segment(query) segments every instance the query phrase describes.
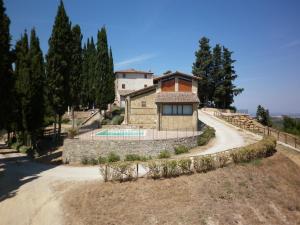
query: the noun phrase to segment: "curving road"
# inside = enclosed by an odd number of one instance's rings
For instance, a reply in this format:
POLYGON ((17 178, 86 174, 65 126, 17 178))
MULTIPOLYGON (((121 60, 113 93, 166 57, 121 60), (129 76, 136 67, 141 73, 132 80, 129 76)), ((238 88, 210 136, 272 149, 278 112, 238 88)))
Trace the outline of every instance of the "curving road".
POLYGON ((198 111, 199 118, 201 121, 211 127, 213 127, 216 131, 216 136, 214 141, 214 145, 208 149, 200 153, 194 155, 199 155, 210 154, 223 151, 234 148, 240 147, 246 144, 244 138, 239 131, 235 128, 222 121, 215 117, 201 110, 198 111))

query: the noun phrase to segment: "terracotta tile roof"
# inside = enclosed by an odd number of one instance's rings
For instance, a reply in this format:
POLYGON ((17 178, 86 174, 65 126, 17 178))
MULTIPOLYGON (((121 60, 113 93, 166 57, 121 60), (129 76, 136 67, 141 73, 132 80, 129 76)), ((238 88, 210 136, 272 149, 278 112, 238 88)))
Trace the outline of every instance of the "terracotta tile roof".
POLYGON ((147 93, 149 91, 155 90, 157 86, 158 85, 154 85, 150 86, 134 91, 125 95, 126 96, 135 96, 143 93, 147 93))
POLYGON ((198 103, 200 102, 198 97, 197 94, 192 93, 188 92, 160 92, 162 93, 157 93, 155 101, 157 103, 198 103))
POLYGON ((183 73, 178 71, 171 73, 169 73, 155 78, 152 80, 156 81, 161 79, 164 78, 177 75, 190 78, 200 80, 198 79, 202 79, 201 78, 188 74, 183 73))
POLYGON ((129 94, 135 91, 136 90, 118 90, 119 94, 122 96, 129 94))
POLYGON ((128 70, 123 70, 115 71, 115 75, 117 73, 124 73, 131 74, 129 73, 134 74, 153 74, 152 72, 148 71, 149 72, 145 71, 141 71, 133 69, 126 69, 128 70))

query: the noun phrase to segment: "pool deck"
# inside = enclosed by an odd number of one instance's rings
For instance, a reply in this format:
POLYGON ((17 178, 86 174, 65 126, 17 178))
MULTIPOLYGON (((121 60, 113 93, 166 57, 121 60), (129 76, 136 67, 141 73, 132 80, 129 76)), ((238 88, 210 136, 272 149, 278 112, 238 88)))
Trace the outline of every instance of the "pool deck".
MULTIPOLYGON (((123 135, 119 136, 97 136, 96 133, 104 131, 108 129, 94 129, 96 130, 86 132, 81 134, 76 137, 83 140, 156 140, 171 139, 175 139, 194 136, 198 135, 202 133, 202 131, 191 131, 187 130, 183 131, 159 131, 155 129, 134 129, 135 131, 139 130, 140 131, 144 131, 144 136, 140 135, 141 136, 126 136, 126 133, 123 137, 123 135)), ((129 129, 124 129, 124 133, 125 132, 129 129)))

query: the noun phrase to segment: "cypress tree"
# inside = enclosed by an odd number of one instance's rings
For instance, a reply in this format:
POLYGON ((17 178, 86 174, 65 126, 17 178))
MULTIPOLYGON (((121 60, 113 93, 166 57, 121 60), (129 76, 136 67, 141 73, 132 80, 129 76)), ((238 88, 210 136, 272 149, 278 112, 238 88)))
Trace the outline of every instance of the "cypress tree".
POLYGON ((30 83, 29 85, 31 90, 31 94, 30 105, 31 103, 30 121, 28 121, 28 129, 31 135, 32 141, 33 146, 35 147, 36 141, 37 136, 40 129, 43 125, 44 113, 45 112, 44 107, 45 107, 44 102, 44 89, 45 79, 44 60, 38 37, 36 35, 35 29, 31 29, 30 46, 29 52, 30 64, 30 83))
MULTIPOLYGON (((88 76, 89 72, 89 68, 88 55, 87 46, 85 43, 84 46, 82 50, 82 70, 80 80, 81 84, 80 95, 80 104, 83 106, 88 106, 89 98, 88 100, 89 93, 88 95, 89 89, 89 80, 88 76)), ((89 38, 87 42, 89 45, 89 38)))
POLYGON ((205 37, 203 37, 199 42, 199 50, 195 52, 196 59, 194 63, 193 64, 192 71, 193 75, 194 75, 201 78, 201 80, 199 80, 198 89, 198 95, 202 106, 206 105, 212 100, 210 94, 209 90, 209 86, 211 82, 212 76, 211 78, 212 62, 212 56, 209 43, 209 39, 205 37))
POLYGON ((98 37, 97 44, 97 58, 95 78, 96 90, 96 106, 100 109, 106 109, 109 102, 109 99, 107 95, 108 93, 109 87, 108 89, 109 81, 109 59, 108 48, 106 31, 105 27, 102 27, 97 36, 98 37))
POLYGON ((212 82, 209 87, 210 90, 209 95, 210 93, 210 99, 213 99, 214 104, 216 108, 221 108, 222 104, 224 100, 225 90, 223 84, 224 79, 223 75, 222 64, 222 50, 221 46, 218 44, 214 47, 213 52, 212 72, 212 82))
POLYGON ((11 123, 13 107, 13 89, 14 83, 12 67, 12 55, 10 51, 10 41, 11 41, 9 29, 10 21, 8 17, 5 12, 6 10, 3 3, 3 0, 0 0, 0 107, 0 130, 5 128, 8 132, 8 138, 9 136, 9 132, 11 128, 11 123))
POLYGON ((97 95, 96 91, 98 86, 99 86, 97 82, 97 74, 96 70, 97 62, 97 50, 92 36, 90 42, 87 46, 88 56, 88 73, 89 89, 88 93, 89 97, 89 104, 90 108, 92 106, 94 107, 96 103, 96 99, 97 95))
POLYGON ((109 55, 109 78, 108 76, 109 80, 108 99, 108 103, 113 103, 115 99, 115 82, 114 69, 114 65, 112 51, 111 47, 110 46, 109 55))
POLYGON ((71 68, 69 81, 70 81, 69 85, 70 89, 70 102, 72 113, 72 126, 74 129, 74 108, 78 106, 79 105, 80 97, 80 92, 81 84, 80 79, 82 71, 82 48, 81 44, 82 38, 81 30, 79 25, 75 25, 72 29, 72 33, 71 62, 72 63, 71 68))
POLYGON ((233 64, 236 61, 231 58, 232 54, 232 52, 227 49, 228 48, 223 47, 223 52, 222 63, 224 80, 223 84, 225 93, 224 94, 223 108, 230 108, 231 105, 234 101, 234 97, 242 93, 244 89, 242 88, 238 88, 234 85, 233 81, 237 78, 237 74, 235 72, 233 64))
POLYGON ((65 10, 62 0, 59 5, 52 32, 51 36, 49 40, 49 46, 48 53, 46 57, 47 62, 46 66, 47 78, 48 89, 51 94, 50 103, 55 113, 55 118, 58 114, 58 135, 60 138, 61 128, 61 120, 62 116, 67 109, 68 104, 70 101, 70 91, 69 82, 70 72, 72 68, 71 58, 72 52, 71 50, 72 46, 72 39, 71 24, 65 10))
POLYGON ((22 35, 20 40, 16 43, 16 61, 15 65, 16 81, 16 89, 18 104, 18 113, 17 126, 18 130, 22 132, 21 138, 26 145, 30 144, 28 140, 29 140, 29 133, 30 128, 29 125, 33 118, 32 111, 32 106, 31 102, 33 90, 31 90, 30 84, 31 80, 30 69, 30 60, 29 51, 28 36, 26 30, 23 36, 22 35))

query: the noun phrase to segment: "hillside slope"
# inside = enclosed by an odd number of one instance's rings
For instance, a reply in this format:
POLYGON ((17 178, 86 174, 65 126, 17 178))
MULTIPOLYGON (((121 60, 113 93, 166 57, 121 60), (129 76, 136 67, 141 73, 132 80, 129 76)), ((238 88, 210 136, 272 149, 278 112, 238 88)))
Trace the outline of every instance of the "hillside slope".
POLYGON ((141 179, 136 182, 118 183, 110 183, 90 182, 72 189, 64 196, 65 224, 212 224, 300 224, 300 167, 279 152, 274 155, 269 158, 247 164, 232 166, 203 174, 198 174, 163 180, 155 180, 141 179))

